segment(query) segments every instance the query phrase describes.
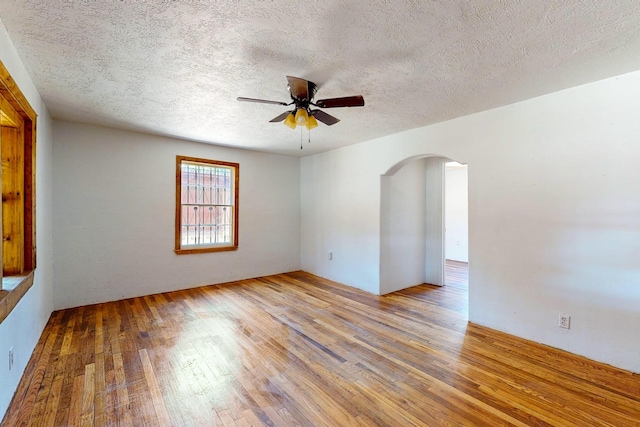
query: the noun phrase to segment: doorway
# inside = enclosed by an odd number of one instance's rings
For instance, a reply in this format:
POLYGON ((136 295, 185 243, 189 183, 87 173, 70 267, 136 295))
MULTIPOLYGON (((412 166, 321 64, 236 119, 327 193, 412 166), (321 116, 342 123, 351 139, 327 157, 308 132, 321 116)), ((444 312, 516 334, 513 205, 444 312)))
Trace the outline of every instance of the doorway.
MULTIPOLYGON (((424 283, 440 286, 447 284, 445 276, 447 272, 446 259, 460 263, 457 267, 463 267, 467 270, 468 255, 467 206, 467 187, 466 166, 440 156, 415 156, 397 164, 381 177, 380 246, 380 291, 381 295, 424 283), (457 165, 450 186, 452 190, 456 190, 458 181, 464 183, 461 204, 464 208, 464 219, 456 221, 465 225, 461 232, 449 233, 454 242, 448 245, 460 254, 446 255, 445 226, 446 199, 445 194, 446 187, 445 176, 448 162, 457 165)), ((456 210, 451 205, 449 210, 458 217, 456 210)), ((468 277, 468 273, 464 273, 464 278, 468 277)))
POLYGON ((459 163, 450 161, 445 163, 444 179, 445 183, 444 202, 445 220, 444 227, 445 237, 444 241, 445 249, 445 284, 461 288, 468 289, 468 175, 467 166, 459 163))

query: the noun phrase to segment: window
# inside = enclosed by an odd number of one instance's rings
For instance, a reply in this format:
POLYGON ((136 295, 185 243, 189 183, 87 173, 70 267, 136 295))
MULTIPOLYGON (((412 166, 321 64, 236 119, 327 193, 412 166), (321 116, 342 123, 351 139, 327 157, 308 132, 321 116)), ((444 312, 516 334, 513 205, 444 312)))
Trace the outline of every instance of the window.
POLYGON ((238 250, 238 210, 239 164, 212 160, 181 156, 177 156, 176 167, 176 221, 175 252, 179 254, 205 252, 238 250))
POLYGON ((2 244, 0 251, 2 262, 2 283, 0 287, 0 323, 5 319, 32 285, 36 265, 35 228, 35 166, 36 114, 2 63, 0 61, 0 149, 1 163, 0 186, 2 190, 2 209, 1 214, 2 244))

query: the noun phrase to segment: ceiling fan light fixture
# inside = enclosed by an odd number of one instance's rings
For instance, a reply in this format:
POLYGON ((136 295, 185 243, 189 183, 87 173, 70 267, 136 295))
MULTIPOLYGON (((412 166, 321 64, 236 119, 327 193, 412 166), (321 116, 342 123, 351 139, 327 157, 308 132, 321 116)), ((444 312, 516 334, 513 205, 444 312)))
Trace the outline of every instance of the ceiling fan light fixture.
POLYGON ((296 122, 296 118, 294 117, 293 113, 289 113, 285 120, 284 119, 284 124, 292 129, 295 129, 297 124, 296 122))
POLYGON ((288 107, 292 109, 282 113, 268 122, 274 123, 283 121, 286 126, 294 130, 297 126, 306 127, 309 131, 319 126, 319 122, 329 126, 335 125, 341 120, 323 111, 324 108, 361 107, 365 105, 364 99, 362 95, 322 99, 314 102, 314 98, 317 90, 317 85, 310 81, 298 77, 287 76, 288 85, 287 86, 291 100, 291 102, 284 102, 267 100, 255 98, 238 97, 237 101, 279 105, 288 107), (311 106, 319 108, 320 109, 310 109, 311 106))
POLYGON ((317 121, 313 115, 311 115, 310 117, 309 115, 307 122, 306 127, 309 131, 318 126, 318 122, 317 121))
POLYGON ((295 120, 298 126, 304 126, 307 124, 308 120, 308 115, 306 109, 302 108, 298 108, 298 109, 295 116, 295 120))

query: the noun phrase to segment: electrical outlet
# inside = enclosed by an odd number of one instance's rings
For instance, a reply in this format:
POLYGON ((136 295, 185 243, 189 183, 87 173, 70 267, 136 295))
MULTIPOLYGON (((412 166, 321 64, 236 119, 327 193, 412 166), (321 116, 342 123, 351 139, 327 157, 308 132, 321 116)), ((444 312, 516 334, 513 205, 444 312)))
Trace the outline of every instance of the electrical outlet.
POLYGON ((559 328, 570 329, 570 326, 571 316, 566 314, 560 314, 559 316, 559 320, 558 324, 559 328))
POLYGON ((9 369, 10 371, 13 367, 14 363, 14 349, 12 346, 9 350, 9 369))
POLYGON ((328 260, 332 260, 333 258, 333 253, 334 252, 330 251, 328 253, 328 260))

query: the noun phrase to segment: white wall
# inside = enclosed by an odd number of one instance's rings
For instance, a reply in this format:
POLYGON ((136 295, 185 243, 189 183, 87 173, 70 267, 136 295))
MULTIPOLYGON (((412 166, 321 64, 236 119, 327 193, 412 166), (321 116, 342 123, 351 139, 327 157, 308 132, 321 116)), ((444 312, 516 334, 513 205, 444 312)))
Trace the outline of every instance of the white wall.
POLYGON ((467 166, 459 164, 455 162, 448 162, 445 167, 445 207, 446 241, 445 245, 446 251, 446 259, 464 262, 468 262, 468 189, 467 166))
POLYGON ((312 156, 302 159, 302 267, 310 272, 373 292, 379 293, 380 176, 409 157, 425 155, 440 155, 469 165, 469 217, 470 321, 577 353, 640 373, 640 307, 640 267, 637 261, 640 245, 640 124, 637 114, 640 109, 640 72, 635 72, 489 111, 312 156), (556 327, 560 311, 573 315, 569 332, 556 327), (334 252, 333 265, 324 260, 324 251, 330 247, 334 252))
POLYGON ((426 164, 426 208, 424 220, 426 224, 426 235, 425 244, 426 248, 425 275, 425 282, 429 284, 441 286, 445 285, 444 274, 445 265, 444 248, 444 159, 437 157, 431 157, 425 160, 426 164))
POLYGON ((36 167, 36 224, 37 266, 33 286, 4 321, 0 325, 0 420, 2 419, 11 400, 33 350, 52 311, 52 239, 51 208, 52 192, 51 181, 52 171, 51 150, 52 140, 51 119, 36 89, 21 62, 4 28, 0 22, 0 59, 8 70, 38 115, 37 124, 36 167), (13 346, 15 364, 12 370, 8 371, 8 351, 13 346))
POLYGON ((314 156, 301 158, 301 269, 375 294, 380 294, 379 277, 380 243, 380 175, 371 176, 361 172, 365 164, 376 157, 374 153, 360 149, 359 144, 324 153, 320 157, 314 156), (333 260, 327 260, 327 251, 333 251, 333 260), (375 178, 375 185, 370 181, 375 178))
POLYGON ((420 284, 425 283, 425 267, 426 253, 425 249, 426 183, 425 177, 426 171, 426 164, 424 158, 408 163, 393 175, 381 177, 381 239, 380 262, 380 294, 385 294, 420 284))
POLYGON ((299 159, 104 128, 56 121, 54 125, 54 242, 56 250, 54 255, 55 305, 57 309, 230 281, 296 270, 300 268, 299 159), (176 154, 240 163, 239 246, 238 251, 183 255, 174 254, 175 180, 176 154))

